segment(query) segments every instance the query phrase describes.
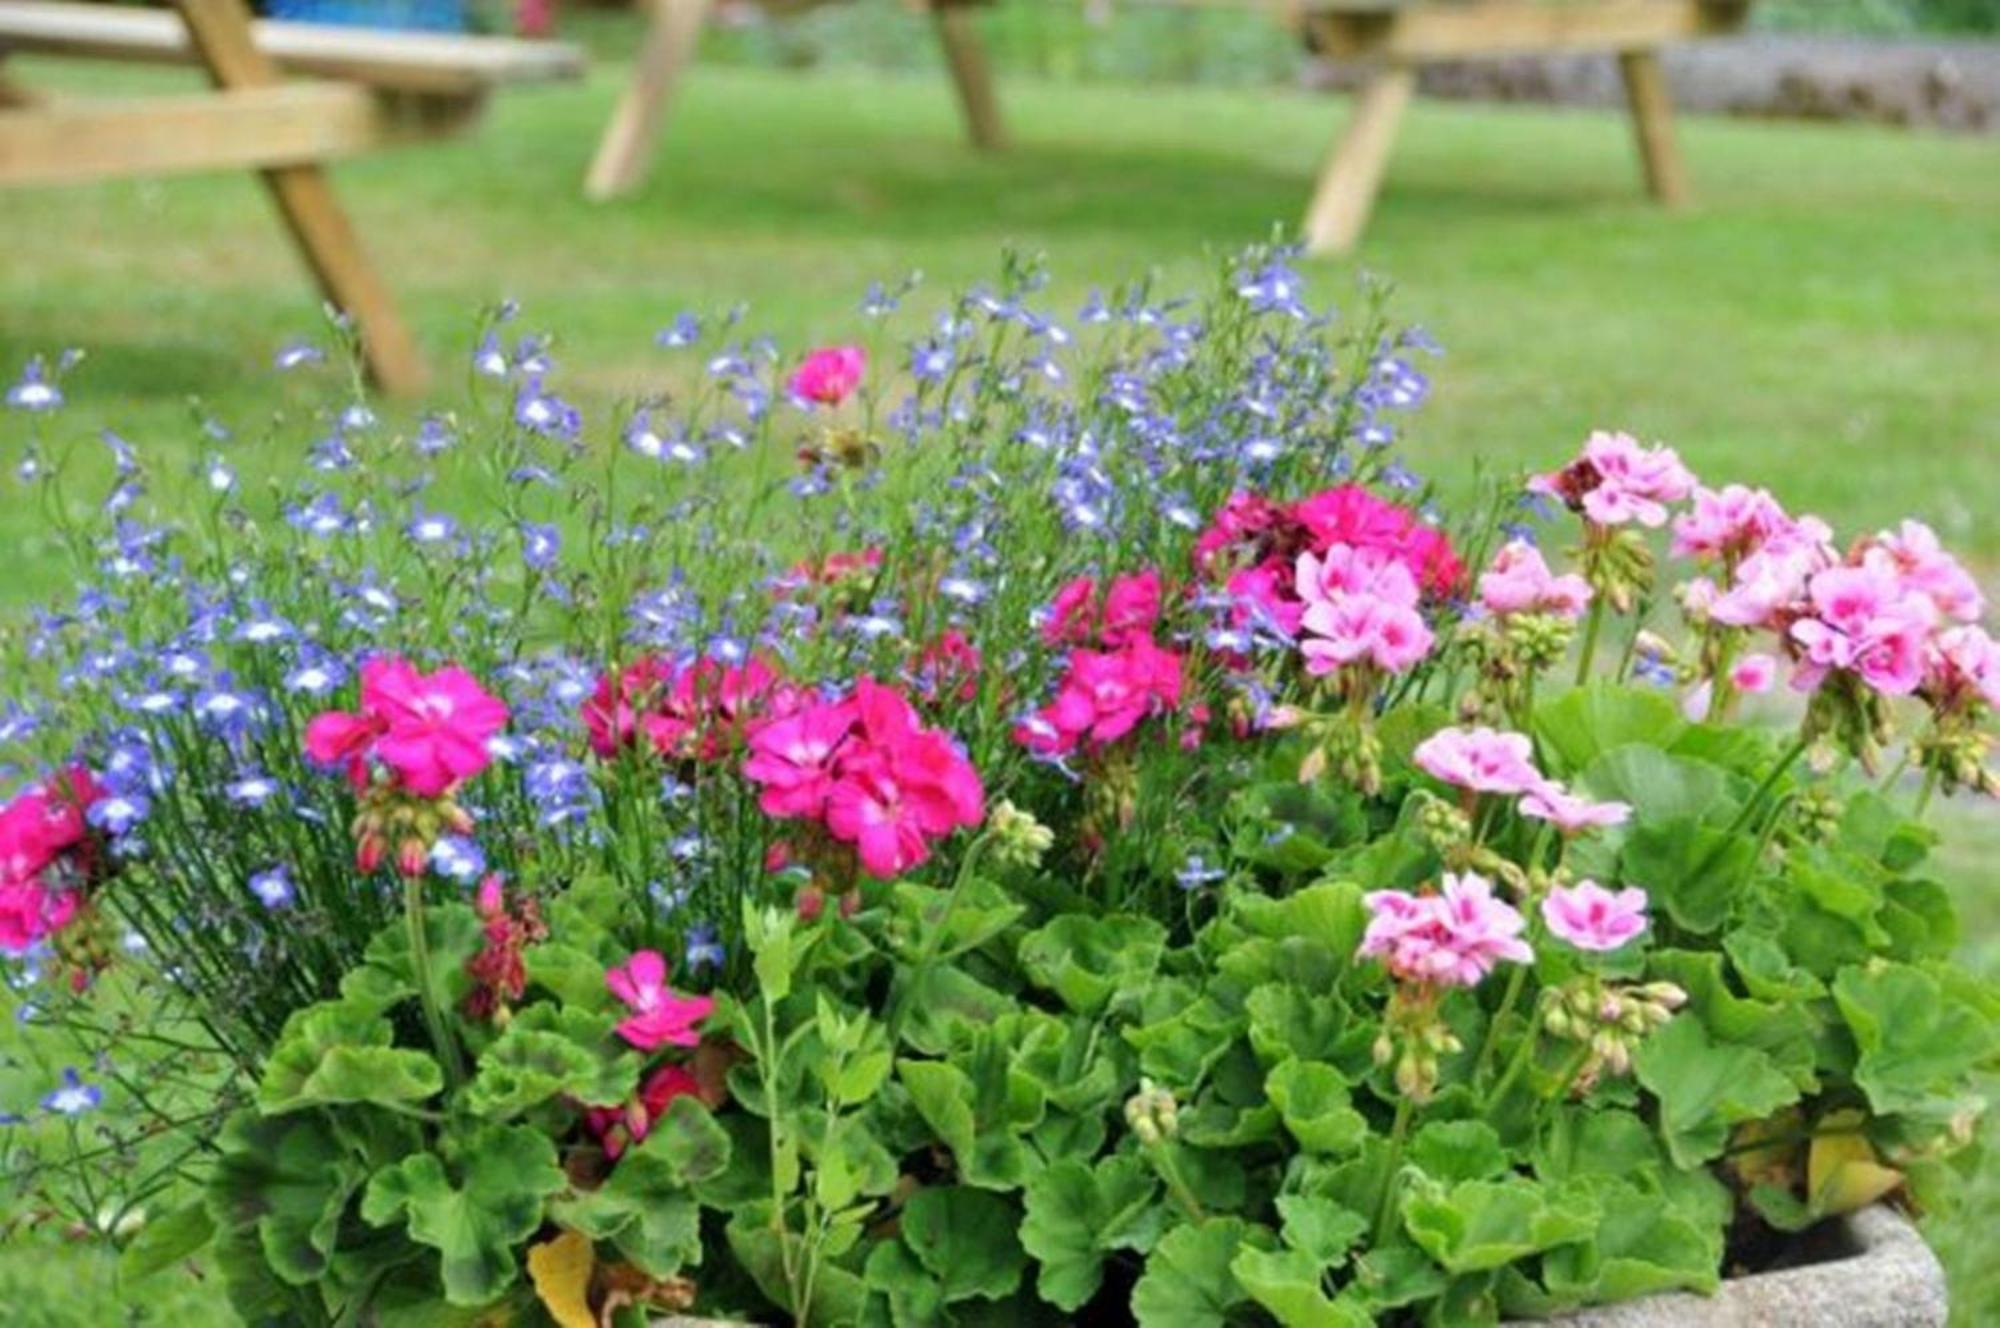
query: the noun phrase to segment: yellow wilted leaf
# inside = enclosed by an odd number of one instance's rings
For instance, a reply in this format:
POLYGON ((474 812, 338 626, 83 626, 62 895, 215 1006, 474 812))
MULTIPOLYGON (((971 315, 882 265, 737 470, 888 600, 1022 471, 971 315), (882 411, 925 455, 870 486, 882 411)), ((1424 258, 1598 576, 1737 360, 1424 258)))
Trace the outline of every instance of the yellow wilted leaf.
POLYGON ((1903 1174, 1881 1163, 1874 1149, 1859 1129, 1863 1119, 1858 1111, 1833 1114, 1821 1122, 1823 1132, 1813 1139, 1808 1157, 1808 1199, 1816 1213, 1836 1215, 1858 1210, 1881 1198, 1903 1184, 1903 1174))
POLYGON ((589 1306, 588 1293, 594 1266, 594 1246, 589 1238, 575 1231, 565 1231, 559 1236, 531 1248, 527 1256, 528 1271, 539 1298, 560 1328, 597 1328, 597 1321, 589 1306))

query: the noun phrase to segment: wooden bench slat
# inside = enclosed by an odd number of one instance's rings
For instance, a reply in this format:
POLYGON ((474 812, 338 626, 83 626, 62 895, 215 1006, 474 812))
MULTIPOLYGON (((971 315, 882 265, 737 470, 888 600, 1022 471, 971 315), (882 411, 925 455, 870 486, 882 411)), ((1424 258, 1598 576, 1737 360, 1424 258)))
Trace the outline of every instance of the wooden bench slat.
POLYGON ((364 87, 334 83, 294 83, 265 88, 127 99, 62 102, 0 114, 0 184, 51 184, 220 169, 264 168, 327 160, 379 147, 404 135, 376 96, 364 87))
MULTIPOLYGON (((578 48, 564 43, 497 37, 407 32, 266 20, 251 24, 258 48, 285 69, 346 79, 389 90, 459 96, 475 94, 501 84, 574 79, 582 74, 584 60, 578 48)), ((184 26, 172 12, 46 0, 0 0, 0 49, 150 63, 191 64, 198 61, 184 26)))

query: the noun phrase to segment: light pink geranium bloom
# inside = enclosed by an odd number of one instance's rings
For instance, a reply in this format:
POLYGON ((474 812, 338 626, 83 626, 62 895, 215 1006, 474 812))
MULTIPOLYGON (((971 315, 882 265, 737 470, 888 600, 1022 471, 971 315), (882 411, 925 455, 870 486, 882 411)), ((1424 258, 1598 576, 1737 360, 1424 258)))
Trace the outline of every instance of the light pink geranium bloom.
POLYGON ((1937 633, 1930 643, 1926 659, 1925 696, 1941 709, 1955 708, 1976 697, 1990 707, 2000 710, 2000 645, 1981 626, 1959 625, 1937 633))
POLYGON ((1906 520, 1894 531, 1882 531, 1863 555, 1864 564, 1885 564, 1896 569, 1906 587, 1929 598, 1942 616, 1964 623, 1977 623, 1983 615, 1986 602, 1975 578, 1956 558, 1946 551, 1933 530, 1920 521, 1906 520))
POLYGON ((1398 890, 1372 891, 1363 899, 1371 915, 1357 953, 1363 957, 1379 957, 1399 980, 1468 987, 1476 984, 1500 962, 1531 963, 1533 951, 1520 937, 1526 923, 1512 906, 1493 897, 1490 883, 1474 873, 1446 874, 1439 894, 1414 895, 1398 890))
POLYGON ((1628 820, 1632 810, 1629 804, 1617 801, 1598 802, 1570 792, 1557 782, 1550 779, 1522 796, 1517 809, 1522 816, 1549 822, 1566 834, 1576 834, 1588 829, 1608 827, 1622 824, 1628 820))
POLYGON ((1540 905, 1543 919, 1552 934, 1578 949, 1599 952, 1617 950, 1647 929, 1647 892, 1634 886, 1613 893, 1587 878, 1570 887, 1552 888, 1540 905))
POLYGON ((1310 673, 1320 676, 1352 663, 1366 661, 1387 672, 1402 672, 1420 661, 1434 645, 1434 636, 1416 608, 1422 590, 1408 565, 1381 550, 1337 544, 1322 557, 1306 552, 1299 555, 1293 583, 1297 597, 1305 604, 1298 626, 1310 636, 1299 645, 1310 673))
POLYGON ((1655 528, 1665 524, 1668 516, 1666 504, 1686 499, 1697 483, 1673 449, 1665 447, 1646 448, 1628 434, 1598 431, 1590 435, 1579 458, 1562 470, 1533 478, 1528 485, 1531 492, 1557 497, 1599 526, 1617 526, 1634 522, 1655 528))
POLYGON ((792 375, 789 386, 794 395, 820 405, 837 407, 857 390, 866 371, 867 357, 865 350, 857 346, 836 346, 817 349, 809 353, 792 375))
POLYGON ((1770 491, 1731 483, 1718 491, 1698 486, 1693 492, 1690 510, 1674 520, 1671 551, 1677 557, 1741 558, 1793 524, 1770 491))
POLYGON ((1801 655, 1793 685, 1805 691, 1817 688, 1832 670, 1852 671, 1867 686, 1886 696, 1901 696, 1913 692, 1922 681, 1925 652, 1938 612, 1930 597, 1907 587, 1894 572, 1877 564, 1837 568, 1815 574, 1808 587, 1812 614, 1793 623, 1789 634, 1801 655))
POLYGON ((1537 547, 1521 539, 1504 544, 1478 581, 1479 603, 1494 616, 1533 612, 1574 619, 1585 611, 1593 593, 1587 581, 1579 574, 1554 575, 1537 547))
POLYGON ((692 1047, 701 1042, 697 1025, 714 1011, 715 1003, 711 996, 680 996, 667 987, 667 966, 660 952, 644 949, 631 955, 626 964, 606 971, 606 986, 633 1014, 617 1025, 616 1032, 639 1051, 651 1052, 665 1045, 692 1047))
POLYGON ((1515 796, 1537 790, 1547 781, 1532 763, 1532 742, 1526 735, 1483 727, 1443 729, 1423 741, 1412 753, 1417 766, 1443 782, 1475 792, 1515 796))

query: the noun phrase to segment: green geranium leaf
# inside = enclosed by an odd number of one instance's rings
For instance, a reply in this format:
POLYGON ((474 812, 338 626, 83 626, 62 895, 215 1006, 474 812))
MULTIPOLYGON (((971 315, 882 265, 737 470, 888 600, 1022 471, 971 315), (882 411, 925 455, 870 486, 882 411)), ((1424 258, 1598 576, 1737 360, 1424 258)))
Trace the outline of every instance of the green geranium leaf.
POLYGON ((1233 1311, 1251 1298, 1232 1270, 1234 1261, 1245 1248, 1270 1248, 1269 1233, 1233 1218, 1214 1218, 1177 1227, 1160 1240, 1147 1259, 1145 1271, 1132 1291, 1132 1309, 1140 1328, 1219 1328, 1229 1322, 1233 1311))
POLYGON ((1124 1030, 1125 1040, 1139 1051, 1139 1067, 1146 1076, 1171 1084, 1198 1085, 1229 1049, 1246 1022, 1206 995, 1185 1005, 1170 1016, 1124 1030))
POLYGON ((1581 772, 1610 750, 1633 744, 1662 748, 1670 747, 1687 727, 1671 698, 1654 688, 1620 687, 1601 679, 1575 688, 1537 709, 1534 727, 1544 749, 1554 756, 1562 771, 1581 772))
POLYGON ((379 1227, 403 1220, 412 1239, 439 1252, 441 1282, 447 1301, 458 1306, 490 1303, 514 1282, 517 1272, 515 1250, 542 1225, 546 1197, 563 1189, 568 1179, 557 1163, 554 1146, 544 1133, 530 1127, 485 1124, 452 1141, 450 1161, 432 1152, 418 1153, 376 1173, 367 1186, 360 1209, 363 1219, 379 1227))
POLYGON ((1286 1127, 1306 1150, 1327 1155, 1353 1152, 1369 1132, 1366 1118, 1351 1105, 1349 1086, 1340 1072, 1329 1065, 1291 1059, 1272 1069, 1265 1084, 1271 1101, 1278 1109, 1286 1127))
POLYGON ((994 882, 976 876, 959 888, 955 902, 950 891, 901 882, 894 889, 893 904, 896 915, 906 924, 910 941, 906 958, 913 958, 928 939, 935 960, 943 961, 974 950, 1003 933, 1026 913, 1026 907, 1010 892, 994 882))
MULTIPOLYGON (((430 903, 424 907, 424 925, 429 970, 435 998, 442 1009, 456 1009, 472 989, 472 980, 465 967, 484 945, 483 927, 474 909, 464 903, 430 903)), ((417 992, 416 969, 411 957, 409 928, 401 920, 379 931, 365 951, 365 966, 377 973, 367 981, 382 991, 392 986, 413 997, 417 992)))
POLYGON ((563 1005, 584 1010, 607 1010, 613 999, 605 980, 606 963, 590 952, 569 944, 547 942, 527 947, 521 956, 529 983, 556 996, 563 1005))
POLYGON ((1249 1016, 1249 1043, 1261 1062, 1273 1066, 1286 1059, 1319 1060, 1358 1070, 1367 1064, 1374 1034, 1370 1027, 1351 1017, 1339 1001, 1329 1000, 1323 992, 1308 991, 1295 984, 1272 982, 1254 988, 1244 1002, 1249 1016))
POLYGON ((1527 1255, 1588 1238, 1599 1216, 1587 1190, 1570 1186, 1557 1191, 1520 1177, 1501 1181, 1467 1181, 1449 1187, 1418 1177, 1401 1198, 1404 1225, 1419 1246, 1453 1275, 1494 1270, 1527 1255))
POLYGON ((1535 1168, 1543 1180, 1558 1181, 1585 1175, 1617 1177, 1657 1167, 1665 1160, 1661 1145, 1650 1126, 1627 1110, 1563 1106, 1554 1113, 1535 1153, 1535 1168))
POLYGON ((918 975, 914 969, 904 969, 897 981, 906 982, 909 996, 904 1008, 909 1012, 901 1033, 901 1042, 927 1055, 946 1055, 967 1031, 979 1029, 1018 1012, 1018 1002, 955 966, 933 965, 918 975))
POLYGON ((1365 1305, 1377 1314, 1417 1303, 1442 1294, 1449 1283, 1447 1275, 1433 1260, 1415 1246, 1405 1243, 1396 1243, 1369 1250, 1357 1259, 1353 1291, 1365 1305))
POLYGON ((1637 826, 1666 826, 1680 823, 1699 824, 1721 811, 1733 810, 1734 802, 1729 796, 1729 777, 1722 769, 1694 759, 1673 756, 1655 746, 1635 743, 1605 749, 1583 772, 1579 781, 1597 797, 1629 803, 1637 826))
POLYGON ((1755 866, 1756 845, 1753 839, 1696 823, 1692 818, 1633 825, 1620 855, 1619 879, 1642 883, 1651 897, 1680 927, 1695 933, 1713 932, 1722 926, 1755 866))
POLYGON ((239 1231, 253 1234, 271 1271, 291 1285, 308 1285, 325 1276, 348 1201, 367 1179, 367 1166, 344 1147, 320 1113, 263 1116, 244 1111, 229 1119, 218 1140, 219 1152, 206 1194, 210 1216, 223 1232, 239 1231))
POLYGON ((1646 1038, 1633 1058, 1636 1078, 1660 1103, 1660 1130, 1677 1167, 1692 1168, 1721 1154, 1731 1128, 1744 1121, 1762 1118, 1800 1099, 1800 1088, 1768 1055, 1751 1047, 1714 1042, 1700 1020, 1683 1013, 1646 1038))
POLYGON ((1275 1205, 1282 1218, 1281 1236, 1286 1245, 1309 1256, 1322 1268, 1336 1266, 1344 1262, 1349 1251, 1369 1228, 1368 1218, 1331 1199, 1305 1195, 1287 1195, 1277 1198, 1275 1205))
POLYGON ((1271 1251, 1246 1247, 1231 1261, 1231 1272, 1257 1303, 1272 1314, 1283 1328, 1370 1328, 1373 1317, 1351 1303, 1335 1303, 1323 1290, 1321 1265, 1309 1255, 1297 1249, 1271 1251))
POLYGON ((1768 1054, 1805 1092, 1816 1088, 1815 1061, 1819 1024, 1805 1006, 1797 1002, 1769 1001, 1736 996, 1724 972, 1724 956, 1713 951, 1660 951, 1649 959, 1649 976, 1674 982, 1688 994, 1687 1013, 1700 1020, 1716 1041, 1751 1046, 1768 1054))
POLYGON ((1166 929, 1151 918, 1125 915, 1097 916, 1066 914, 1023 938, 1019 952, 1020 962, 1034 984, 1054 992, 1073 1012, 1096 1016, 1119 994, 1140 992, 1156 970, 1166 945, 1166 929))
POLYGON ((1547 1253, 1542 1264, 1548 1292, 1566 1300, 1590 1303, 1627 1300, 1671 1290, 1712 1293, 1718 1285, 1722 1242, 1720 1229, 1704 1231, 1680 1211, 1666 1207, 1658 1195, 1621 1180, 1605 1179, 1595 1185, 1602 1214, 1591 1240, 1562 1246, 1547 1253))
POLYGON ((867 1288, 881 1297, 895 1328, 926 1328, 946 1321, 943 1291, 938 1278, 932 1275, 902 1241, 890 1239, 878 1242, 870 1252, 864 1268, 864 1278, 867 1288))
POLYGON ((198 1201, 175 1211, 150 1219, 121 1251, 118 1265, 120 1278, 128 1282, 141 1280, 187 1259, 208 1245, 215 1235, 216 1223, 206 1203, 198 1201))
POLYGON ((1866 968, 1843 968, 1833 983, 1833 997, 1860 1053, 1853 1077, 1878 1113, 1913 1111, 1962 1087, 1965 1073, 1995 1051, 1995 1028, 1982 1012, 1954 998, 1929 973, 1905 964, 1879 963, 1866 968))
POLYGON ((1489 1179, 1509 1169, 1509 1161, 1498 1134, 1492 1127, 1479 1120, 1430 1123, 1419 1129, 1410 1141, 1407 1158, 1433 1179, 1449 1183, 1458 1181, 1489 1179))
POLYGON ((611 1015, 538 1004, 518 1014, 499 1038, 480 1056, 476 1075, 466 1089, 466 1104, 475 1115, 498 1120, 513 1116, 562 1095, 589 1106, 613 1106, 630 1099, 638 1085, 641 1059, 613 1037, 615 1021, 611 1015))
POLYGON ((550 1205, 554 1221, 602 1241, 611 1241, 627 1259, 655 1278, 674 1277, 685 1266, 701 1262, 700 1208, 692 1188, 721 1175, 730 1163, 731 1138, 700 1101, 686 1095, 675 1098, 641 1143, 624 1154, 615 1165, 608 1180, 597 1189, 550 1205))
POLYGON ((991 1090, 983 1094, 973 1078, 953 1063, 906 1060, 897 1066, 897 1075, 909 1092, 912 1105, 953 1154, 963 1179, 978 1186, 1002 1190, 1018 1188, 1026 1177, 1031 1161, 1026 1148, 1012 1130, 1029 1128, 1040 1115, 1039 1103, 1028 1119, 1008 1119, 1005 1097, 1016 1079, 1032 1088, 1032 1080, 1001 1067, 1003 1100, 996 1102, 991 1090), (975 1103, 983 1103, 990 1113, 983 1118, 975 1113, 975 1103))
POLYGON ((737 1211, 724 1231, 732 1253, 768 1299, 787 1313, 830 1328, 859 1323, 867 1301, 867 1285, 860 1276, 824 1258, 818 1265, 805 1315, 794 1304, 785 1271, 787 1259, 795 1262, 805 1257, 798 1235, 789 1231, 781 1234, 770 1227, 767 1210, 752 1208, 737 1211))
POLYGON ((294 1012, 269 1057, 258 1092, 258 1107, 268 1115, 331 1104, 364 1103, 392 1106, 423 1101, 443 1089, 442 1073, 436 1062, 424 1053, 392 1047, 393 1030, 389 1020, 341 1002, 328 1002, 294 1012))
POLYGON ((1043 1299, 1066 1311, 1074 1311, 1097 1293, 1106 1255, 1114 1249, 1143 1249, 1152 1237, 1146 1220, 1159 1189, 1151 1168, 1138 1158, 1126 1155, 1105 1159, 1092 1168, 1073 1156, 1056 1162, 1030 1177, 1024 1192, 1026 1214, 1020 1225, 1020 1242, 1040 1265, 1037 1287, 1043 1299))
POLYGON ((940 1280, 945 1303, 976 1297, 992 1300, 1010 1295, 1019 1284, 1028 1259, 1016 1235, 1021 1215, 1012 1203, 992 1193, 962 1186, 925 1188, 911 1197, 903 1212, 902 1236, 925 1268, 940 1280))

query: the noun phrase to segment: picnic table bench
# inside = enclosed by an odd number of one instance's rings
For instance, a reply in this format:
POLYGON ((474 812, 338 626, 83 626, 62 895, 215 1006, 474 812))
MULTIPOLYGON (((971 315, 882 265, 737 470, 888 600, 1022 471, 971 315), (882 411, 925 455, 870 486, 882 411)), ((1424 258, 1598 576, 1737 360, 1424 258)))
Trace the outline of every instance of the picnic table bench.
MULTIPOLYGON (((1741 24, 1751 0, 1118 0, 1127 5, 1259 8, 1295 29, 1311 49, 1330 58, 1363 62, 1372 67, 1350 120, 1322 169, 1301 226, 1310 252, 1344 252, 1356 245, 1370 214, 1420 67, 1438 62, 1544 53, 1604 52, 1619 59, 1648 188, 1663 205, 1678 206, 1689 192, 1673 132, 1671 99, 1657 56, 1664 44, 1731 31, 1741 24)), ((629 192, 643 178, 668 100, 715 0, 643 0, 650 27, 626 92, 600 144, 585 189, 595 199, 629 192)), ((928 10, 935 22, 972 142, 983 150, 1004 146, 1005 133, 970 9, 979 0, 906 0, 913 8, 928 10)), ((763 0, 763 8, 782 14, 813 7, 827 0, 763 0)))
POLYGON ((330 187, 323 163, 388 145, 466 131, 497 87, 580 76, 582 57, 573 46, 505 38, 395 32, 290 22, 253 21, 243 0, 175 0, 175 12, 53 0, 0 0, 0 185, 61 183, 217 169, 257 169, 327 301, 355 319, 366 363, 379 384, 393 393, 415 391, 426 377, 414 343, 330 187), (7 78, 4 60, 17 53, 200 67, 206 71, 214 91, 118 99, 52 99, 7 78), (286 72, 310 77, 288 82, 286 72))

